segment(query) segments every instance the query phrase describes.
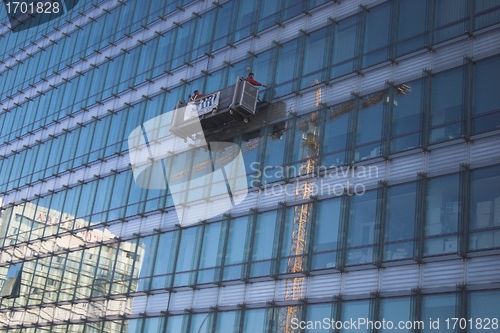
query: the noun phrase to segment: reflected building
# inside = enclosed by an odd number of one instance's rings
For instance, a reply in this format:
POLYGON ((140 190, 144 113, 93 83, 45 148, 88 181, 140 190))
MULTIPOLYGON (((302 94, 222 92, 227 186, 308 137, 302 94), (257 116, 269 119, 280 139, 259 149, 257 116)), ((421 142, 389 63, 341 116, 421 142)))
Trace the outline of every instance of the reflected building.
MULTIPOLYGON (((444 332, 447 318, 461 318, 462 331, 477 332, 487 327, 498 332, 500 281, 500 94, 497 79, 500 75, 500 0, 282 0, 161 1, 105 0, 98 2, 71 1, 73 10, 30 29, 14 29, 5 15, 0 26, 0 193, 1 201, 0 256, 0 332, 241 333, 344 332, 352 328, 337 325, 359 318, 422 326, 398 327, 403 332, 438 332, 434 324, 438 319, 444 332), (223 142, 218 156, 186 137, 176 136, 178 151, 162 140, 187 130, 183 123, 176 132, 150 122, 168 120, 194 90, 213 97, 251 72, 267 87, 258 87, 257 112, 248 119, 213 122, 218 110, 200 120, 206 143, 223 142), (231 186, 227 162, 234 161, 237 186, 231 186), (234 188, 246 195, 234 201, 234 188)), ((357 327, 360 332, 389 331, 375 327, 357 327)))
MULTIPOLYGON (((3 247, 0 256, 0 273, 2 306, 11 308, 9 312, 0 313, 0 322, 3 327, 10 327, 7 331, 31 332, 38 325, 78 321, 91 317, 119 317, 132 313, 132 298, 125 296, 137 289, 137 280, 144 256, 144 246, 125 241, 119 242, 116 237, 103 227, 95 228, 89 223, 74 216, 29 203, 25 203, 3 210, 0 220, 0 230, 3 247)), ((119 322, 93 326, 95 332, 116 332, 126 329, 126 324, 119 322)), ((75 328, 72 332, 82 331, 75 328)))

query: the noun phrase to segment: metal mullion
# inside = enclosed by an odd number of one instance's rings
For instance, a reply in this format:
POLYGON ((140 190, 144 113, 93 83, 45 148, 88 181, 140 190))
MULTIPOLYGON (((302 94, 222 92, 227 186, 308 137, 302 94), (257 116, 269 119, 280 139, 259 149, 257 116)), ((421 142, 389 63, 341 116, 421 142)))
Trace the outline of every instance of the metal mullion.
POLYGON ((345 194, 341 196, 341 207, 339 228, 338 241, 339 245, 337 251, 337 262, 336 266, 340 271, 344 270, 346 260, 347 234, 349 229, 350 213, 350 202, 352 197, 345 194))
POLYGON ((425 243, 425 234, 426 212, 426 207, 427 185, 428 179, 424 173, 419 173, 417 182, 416 191, 417 196, 416 211, 415 235, 414 248, 414 257, 418 262, 422 261, 424 251, 425 243))
MULTIPOLYGON (((297 125, 300 124, 300 116, 296 114, 291 114, 294 116, 289 120, 285 121, 285 128, 287 128, 287 135, 285 141, 285 147, 289 147, 292 149, 285 149, 282 167, 283 165, 285 170, 283 176, 282 174, 282 179, 289 179, 290 177, 289 172, 289 168, 287 168, 292 162, 295 137, 296 133, 301 132, 297 130, 297 125)), ((299 150, 300 152, 300 147, 299 150)))
POLYGON ((369 306, 369 315, 368 313, 369 319, 370 319, 374 321, 380 321, 381 300, 379 291, 375 291, 370 293, 369 306))
MULTIPOLYGON (((282 257, 281 255, 283 244, 283 238, 286 237, 283 232, 285 229, 285 225, 287 222, 288 213, 291 211, 292 217, 294 207, 287 208, 286 206, 282 205, 278 208, 277 215, 277 223, 274 237, 272 254, 271 257, 271 268, 270 272, 271 276, 278 277, 280 273, 280 269, 282 257)), ((289 252, 286 258, 290 258, 291 254, 289 252)), ((293 233, 293 227, 292 230, 293 233)))
POLYGON ((349 114, 348 124, 346 152, 346 161, 348 165, 352 166, 354 159, 354 152, 356 145, 357 121, 358 116, 359 112, 359 97, 355 96, 355 100, 353 102, 353 107, 349 114))
POLYGON ((434 45, 434 38, 435 26, 434 28, 435 20, 435 11, 436 1, 441 1, 439 0, 427 0, 428 2, 428 8, 427 17, 428 19, 427 24, 427 28, 428 34, 426 40, 426 44, 425 46, 430 50, 432 50, 432 46, 434 45))
POLYGON ((218 255, 216 261, 216 267, 215 271, 214 282, 221 283, 223 280, 225 264, 227 253, 228 243, 229 239, 230 225, 232 221, 229 216, 225 216, 227 217, 222 221, 221 228, 221 238, 219 242, 218 255))
POLYGON ((464 108, 463 106, 462 111, 462 137, 468 142, 470 141, 470 137, 472 133, 472 121, 473 99, 473 79, 474 63, 471 58, 465 58, 464 61, 465 63, 463 67, 463 93, 462 95, 464 108))
POLYGON ((316 233, 316 228, 313 227, 313 221, 317 221, 318 214, 320 201, 313 199, 310 205, 310 215, 309 220, 307 224, 306 235, 306 247, 305 251, 303 269, 306 274, 311 271, 312 260, 313 254, 313 247, 314 237, 316 233))
POLYGON ((468 0, 470 1, 466 1, 466 14, 464 18, 465 21, 466 19, 465 28, 465 34, 469 35, 470 38, 472 38, 474 29, 475 11, 475 1, 473 0, 468 0))
POLYGON ((294 70, 295 72, 294 79, 292 83, 292 91, 300 91, 300 83, 302 79, 303 75, 304 60, 305 52, 305 47, 307 43, 307 39, 310 38, 310 34, 303 30, 301 37, 299 34, 298 41, 298 48, 296 52, 298 58, 296 62, 295 61, 295 66, 294 70))
POLYGON ((388 187, 386 182, 379 182, 380 186, 377 190, 377 205, 376 209, 375 230, 375 240, 373 255, 373 262, 380 268, 383 260, 383 256, 385 244, 386 222, 388 203, 387 196, 388 198, 388 187))
POLYGON ((364 46, 367 20, 367 14, 369 10, 366 7, 360 6, 357 15, 358 16, 357 21, 357 31, 355 47, 355 64, 353 70, 359 74, 363 67, 364 46))
POLYGON ((318 145, 317 152, 318 152, 317 157, 317 166, 318 168, 322 166, 323 156, 323 148, 325 137, 326 128, 326 124, 328 119, 327 115, 329 114, 331 109, 330 108, 320 107, 318 111, 318 120, 319 124, 317 126, 318 130, 318 134, 316 137, 318 145))
POLYGON ((464 259, 467 257, 467 253, 469 249, 469 226, 468 222, 470 221, 470 195, 471 171, 469 165, 463 164, 460 166, 459 179, 459 211, 460 211, 458 223, 458 244, 459 253, 464 259))
POLYGON ((397 50, 399 31, 399 22, 398 20, 400 15, 401 9, 401 1, 403 0, 396 0, 393 2, 392 9, 393 13, 392 18, 392 23, 390 27, 390 52, 389 59, 391 59, 395 60, 397 56, 397 50))
POLYGON ((198 278, 200 267, 201 257, 203 249, 203 244, 205 240, 206 229, 209 224, 205 223, 200 226, 195 227, 197 228, 195 240, 192 263, 191 264, 191 270, 189 279, 192 286, 196 286, 198 282, 198 278))
POLYGON ((248 220, 246 237, 244 258, 242 266, 241 279, 247 281, 249 277, 252 263, 252 258, 254 241, 255 237, 255 232, 258 215, 257 211, 255 211, 250 215, 248 220))
POLYGON ((259 136, 259 145, 257 148, 257 156, 256 161, 259 166, 259 173, 260 177, 255 177, 252 181, 252 185, 261 187, 262 183, 263 171, 264 166, 263 164, 265 160, 265 155, 267 148, 267 142, 271 133, 271 125, 265 123, 262 127, 259 136))
POLYGON ((264 100, 271 100, 275 97, 271 95, 273 94, 272 93, 275 89, 275 80, 277 67, 278 57, 280 46, 276 45, 268 51, 272 52, 271 53, 271 59, 269 66, 268 74, 266 82, 270 82, 269 86, 267 87, 265 92, 264 95, 264 100))
POLYGON ((422 122, 421 141, 420 139, 422 150, 426 151, 429 144, 430 131, 431 107, 432 85, 432 81, 433 75, 429 69, 426 73, 424 70, 424 75, 426 75, 423 80, 422 106, 423 109, 421 114, 422 116, 422 122))
POLYGON ((383 102, 382 130, 381 137, 381 153, 380 155, 387 159, 390 153, 391 142, 392 122, 392 117, 394 110, 394 104, 395 88, 386 89, 383 102))
MULTIPOLYGON (((467 285, 465 284, 459 284, 458 286, 457 284, 456 301, 456 311, 455 313, 457 318, 468 318, 467 307, 468 309, 468 298, 467 285)), ((466 332, 466 330, 460 330, 460 332, 466 332)), ((457 326, 457 330, 458 332, 458 328, 457 326)))
POLYGON ((167 284, 166 288, 168 289, 172 289, 174 284, 177 266, 177 258, 179 254, 182 235, 184 229, 183 229, 179 226, 173 237, 173 243, 172 247, 175 247, 175 249, 171 255, 173 259, 170 266, 171 268, 170 272, 168 273, 167 274, 169 280, 167 280, 167 284))
MULTIPOLYGON (((422 318, 422 297, 421 290, 418 288, 414 288, 416 289, 412 289, 412 292, 410 298, 410 320, 414 322, 420 321, 425 319, 427 318, 422 318)), ((419 333, 420 329, 414 327, 411 332, 415 333, 419 333)))

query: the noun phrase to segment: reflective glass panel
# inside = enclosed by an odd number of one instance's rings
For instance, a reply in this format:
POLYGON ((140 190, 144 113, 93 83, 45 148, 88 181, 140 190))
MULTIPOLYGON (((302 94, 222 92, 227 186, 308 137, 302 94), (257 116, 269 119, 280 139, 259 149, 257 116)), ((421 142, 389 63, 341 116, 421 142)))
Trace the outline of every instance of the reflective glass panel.
POLYGON ((500 115, 498 111, 500 110, 500 89, 496 79, 500 76, 500 57, 496 57, 488 60, 478 62, 474 67, 473 84, 473 91, 472 128, 473 134, 494 130, 500 128, 500 115))
POLYGON ((373 249, 375 241, 375 225, 376 211, 377 195, 376 191, 371 191, 359 196, 355 196, 351 197, 350 214, 347 236, 346 264, 350 265, 366 263, 369 263, 373 261, 373 249))
POLYGON ((483 332, 487 330, 491 332, 498 332, 500 329, 500 312, 498 308, 498 301, 500 298, 500 290, 493 290, 495 291, 477 292, 473 292, 469 294, 468 309, 468 318, 472 318, 472 323, 468 322, 468 332, 475 333, 483 332))
POLYGON ((396 87, 392 102, 391 141, 391 153, 413 148, 418 147, 420 143, 420 135, 422 120, 422 79, 396 87))
POLYGON ((252 257, 251 276, 262 276, 270 274, 271 260, 273 253, 275 235, 275 231, 277 215, 277 211, 272 211, 266 213, 260 214, 257 219, 255 226, 253 242, 252 257))
POLYGON ((460 210, 459 197, 459 179, 458 175, 453 175, 442 177, 429 180, 427 184, 426 211, 425 238, 424 255, 434 255, 446 253, 452 253, 457 251, 458 214, 460 210))
POLYGON ((320 202, 317 207, 316 217, 313 222, 314 224, 313 254, 311 268, 315 269, 335 267, 336 263, 338 235, 340 217, 341 199, 331 199, 320 202))
POLYGON ((461 68, 437 74, 432 80, 431 104, 430 115, 431 120, 430 143, 432 143, 454 139, 461 135, 461 125, 463 101, 463 85, 462 87, 463 71, 462 67, 461 68))
POLYGON ((422 310, 421 320, 424 321, 424 328, 420 331, 423 333, 431 333, 444 328, 446 324, 445 320, 449 318, 458 317, 456 309, 456 294, 443 294, 441 295, 426 295, 422 297, 422 310))
POLYGON ((500 247, 500 167, 496 167, 477 170, 472 171, 471 176, 470 224, 469 229, 469 249, 474 250, 489 248, 500 247))
POLYGON ((384 240, 384 251, 383 260, 395 260, 407 258, 413 258, 413 254, 415 233, 415 216, 416 194, 416 183, 392 187, 388 189, 385 231, 384 240))

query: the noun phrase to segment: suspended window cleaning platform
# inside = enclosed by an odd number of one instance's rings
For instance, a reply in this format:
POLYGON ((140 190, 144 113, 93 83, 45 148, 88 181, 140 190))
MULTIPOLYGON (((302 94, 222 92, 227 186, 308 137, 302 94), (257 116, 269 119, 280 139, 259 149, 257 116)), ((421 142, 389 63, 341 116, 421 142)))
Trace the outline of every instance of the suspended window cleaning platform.
POLYGON ((256 112, 258 98, 259 92, 258 88, 247 82, 244 78, 238 77, 236 84, 189 102, 179 101, 173 115, 172 122, 170 129, 172 133, 179 137, 186 139, 195 135, 199 132, 200 124, 203 130, 208 129, 235 122, 248 123, 256 112))

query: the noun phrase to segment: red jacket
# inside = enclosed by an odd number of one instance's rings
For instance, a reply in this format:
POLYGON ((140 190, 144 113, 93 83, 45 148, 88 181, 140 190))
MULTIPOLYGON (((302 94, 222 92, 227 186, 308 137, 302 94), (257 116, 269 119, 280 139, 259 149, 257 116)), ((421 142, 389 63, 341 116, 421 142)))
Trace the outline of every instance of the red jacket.
POLYGON ((250 77, 249 77, 245 80, 251 84, 255 86, 262 86, 264 85, 254 79, 250 77))
POLYGON ((191 97, 191 101, 193 101, 197 99, 201 98, 205 96, 205 94, 201 94, 199 93, 197 94, 196 94, 192 96, 191 97))

